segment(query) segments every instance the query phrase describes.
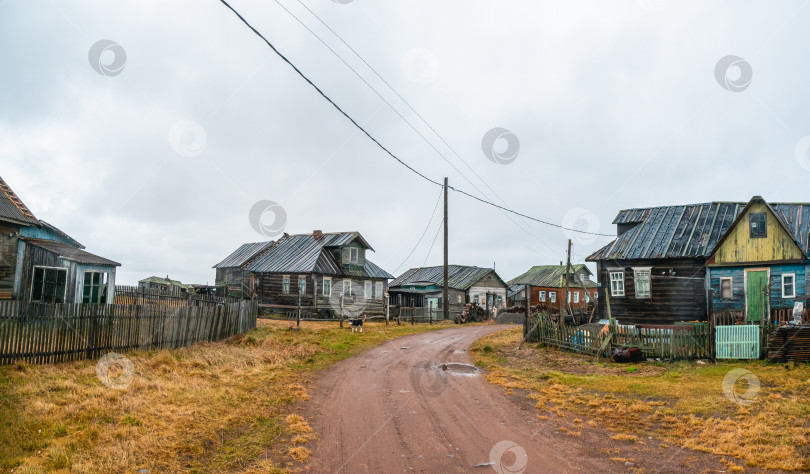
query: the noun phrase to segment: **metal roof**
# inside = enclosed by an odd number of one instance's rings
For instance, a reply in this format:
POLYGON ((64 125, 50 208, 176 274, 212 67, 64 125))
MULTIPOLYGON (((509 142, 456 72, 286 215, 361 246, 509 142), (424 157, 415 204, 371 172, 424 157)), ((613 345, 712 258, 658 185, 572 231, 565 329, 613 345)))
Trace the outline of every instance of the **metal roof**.
POLYGON ((0 176, 0 219, 7 219, 20 224, 31 224, 38 225, 39 222, 25 205, 16 195, 0 176))
POLYGON ((120 266, 121 264, 116 262, 90 253, 84 250, 59 242, 48 240, 25 238, 21 238, 27 243, 39 247, 56 254, 68 260, 83 264, 110 266, 120 266))
POLYGON ((317 238, 312 234, 301 234, 284 236, 267 248, 251 262, 247 262, 246 269, 253 272, 262 273, 317 273, 333 275, 345 275, 361 277, 390 279, 394 277, 366 259, 364 267, 346 271, 340 264, 328 249, 339 248, 356 240, 360 242, 366 249, 373 250, 364 238, 357 232, 345 232, 343 233, 323 233, 321 238, 317 238))
POLYGON ((39 220, 39 224, 43 227, 49 229, 54 233, 62 237, 68 241, 70 245, 83 249, 86 247, 77 241, 72 237, 51 224, 43 220, 39 220))
MULTIPOLYGON (((523 274, 508 281, 509 285, 529 285, 542 287, 563 288, 565 284, 566 265, 545 265, 533 267, 523 274)), ((589 274, 592 274, 585 264, 581 264, 571 265, 571 274, 575 277, 583 270, 589 274)), ((596 287, 595 283, 591 281, 585 281, 585 287, 596 287)), ((577 282, 572 285, 581 285, 577 282)))
POLYGON ((268 248, 275 244, 274 240, 265 242, 247 243, 242 245, 235 251, 223 260, 214 266, 213 268, 228 268, 239 267, 241 266, 268 248))
MULTIPOLYGON (((714 202, 709 203, 624 210, 619 213, 612 223, 617 224, 638 224, 588 257, 586 261, 680 258, 708 258, 719 240, 725 235, 735 220, 749 203, 739 202, 714 202)), ((796 242, 806 255, 810 249, 810 203, 771 203, 770 207, 792 235, 796 242)))
POLYGON ((194 285, 188 284, 183 284, 182 282, 168 278, 159 277, 155 276, 152 276, 141 280, 137 283, 152 283, 170 286, 171 285, 186 288, 190 288, 194 285))
MULTIPOLYGON (((506 286, 502 279, 490 268, 484 268, 472 266, 448 265, 448 287, 456 289, 466 291, 490 272, 494 272, 497 279, 506 286)), ((444 281, 443 272, 443 266, 438 266, 434 267, 426 267, 410 269, 390 283, 389 287, 399 286, 412 284, 425 283, 442 285, 444 281)))

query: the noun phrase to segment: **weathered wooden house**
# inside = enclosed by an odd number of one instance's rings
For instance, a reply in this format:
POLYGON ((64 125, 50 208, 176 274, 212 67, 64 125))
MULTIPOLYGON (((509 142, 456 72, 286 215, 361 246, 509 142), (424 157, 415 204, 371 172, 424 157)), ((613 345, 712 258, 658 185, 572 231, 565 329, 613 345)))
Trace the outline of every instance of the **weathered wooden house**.
POLYGON ((152 276, 138 281, 138 291, 143 293, 167 295, 181 296, 185 296, 194 292, 193 285, 183 283, 177 280, 170 279, 169 276, 163 277, 152 276))
POLYGON ((50 224, 37 219, 5 182, 0 177, 0 298, 49 303, 113 303, 116 268, 121 264, 87 252, 79 242, 50 224))
MULTIPOLYGON (((499 308, 504 306, 506 301, 507 285, 498 275, 494 269, 471 266, 448 265, 448 295, 451 312, 459 312, 464 305, 473 302, 491 308, 499 308)), ((390 283, 390 303, 394 306, 410 308, 428 308, 435 310, 443 310, 443 287, 444 283, 443 266, 411 268, 390 283)))
MULTIPOLYGON (((617 227, 617 238, 590 256, 586 260, 596 262, 600 302, 607 296, 612 314, 623 323, 648 324, 666 324, 682 321, 707 320, 710 311, 735 310, 750 312, 752 322, 776 308, 786 309, 807 296, 806 277, 810 208, 810 204, 790 203, 768 204, 757 195, 749 202, 721 202, 627 210, 621 211, 613 222, 617 227)), ((600 304, 598 311, 601 318, 607 317, 608 304, 600 304)))
POLYGON ((253 292, 263 304, 297 306, 300 297, 301 304, 321 313, 330 313, 340 306, 341 296, 345 307, 355 309, 360 308, 368 314, 381 314, 385 311, 384 297, 388 289, 388 280, 394 277, 367 259, 367 251, 374 250, 359 232, 324 233, 316 230, 311 234, 285 235, 276 241, 243 245, 216 266, 216 286, 241 285, 253 292))
MULTIPOLYGON (((552 306, 561 306, 563 302, 563 297, 565 293, 566 265, 536 265, 523 274, 508 281, 509 287, 513 289, 512 294, 512 299, 525 303, 526 299, 525 292, 526 284, 529 288, 529 305, 534 306, 541 304, 552 306)), ((591 280, 592 273, 585 264, 572 265, 568 278, 569 291, 567 299, 571 308, 585 308, 588 303, 596 299, 597 295, 597 283, 591 280)))

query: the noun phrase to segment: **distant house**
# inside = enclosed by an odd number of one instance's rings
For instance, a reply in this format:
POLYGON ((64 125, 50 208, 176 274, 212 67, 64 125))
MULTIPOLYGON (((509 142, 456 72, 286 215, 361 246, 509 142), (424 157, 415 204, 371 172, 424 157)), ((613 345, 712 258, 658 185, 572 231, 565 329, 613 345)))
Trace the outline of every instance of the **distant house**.
MULTIPOLYGON (((514 278, 508 282, 512 295, 513 300, 525 302, 525 287, 529 285, 530 299, 530 306, 544 304, 554 306, 561 306, 565 289, 566 265, 542 265, 533 267, 523 274, 514 278)), ((585 264, 571 265, 571 272, 568 277, 569 287, 568 301, 572 308, 583 308, 591 301, 596 300, 597 284, 590 279, 592 274, 585 264)))
MULTIPOLYGON (((596 262, 600 301, 609 296, 612 315, 621 322, 658 324, 707 319, 709 311, 732 310, 746 311, 748 321, 756 321, 773 309, 786 309, 807 297, 807 273, 810 226, 810 203, 767 203, 758 195, 747 202, 720 202, 626 210, 620 211, 614 222, 617 226, 617 238, 590 256, 586 260, 596 262)), ((606 317, 607 304, 599 304, 599 317, 606 317)))
POLYGON ((184 296, 194 292, 193 285, 183 283, 179 281, 170 279, 168 276, 164 278, 155 276, 152 276, 138 281, 138 291, 146 293, 159 294, 180 296, 184 296))
MULTIPOLYGON (((474 302, 483 306, 496 307, 503 307, 506 301, 507 285, 493 269, 471 266, 449 265, 448 270, 449 303, 451 311, 457 312, 467 303, 474 302)), ((444 283, 443 266, 410 269, 391 282, 389 291, 391 304, 399 307, 420 308, 443 309, 443 287, 444 283)))
POLYGON ((344 307, 370 314, 384 313, 384 297, 388 289, 388 280, 394 277, 367 259, 367 252, 374 250, 359 232, 324 233, 317 230, 311 234, 285 235, 276 241, 243 245, 215 266, 217 286, 240 285, 252 289, 262 303, 273 305, 297 305, 300 297, 301 304, 323 312, 336 312, 340 307, 342 300, 344 307))
POLYGON ((50 224, 36 218, 2 178, 0 178, 0 298, 49 303, 113 303, 116 268, 121 264, 87 252, 79 242, 50 224))

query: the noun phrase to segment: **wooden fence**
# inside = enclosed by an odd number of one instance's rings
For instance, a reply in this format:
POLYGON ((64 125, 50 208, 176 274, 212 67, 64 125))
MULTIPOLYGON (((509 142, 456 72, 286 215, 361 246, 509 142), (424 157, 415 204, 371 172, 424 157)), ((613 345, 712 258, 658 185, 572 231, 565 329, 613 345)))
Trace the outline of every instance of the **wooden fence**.
POLYGON ((716 338, 715 345, 716 359, 758 359, 760 356, 760 345, 762 328, 757 325, 728 325, 724 326, 715 326, 716 338))
POLYGON ((608 326, 590 324, 579 326, 562 326, 546 321, 540 321, 527 340, 535 342, 543 342, 550 345, 575 351, 597 355, 608 355, 614 347, 637 347, 641 349, 645 357, 670 360, 679 359, 709 358, 713 357, 713 348, 710 325, 703 323, 684 324, 674 328, 662 328, 614 325, 608 326))
POLYGON ((131 305, 159 305, 173 307, 178 307, 191 305, 196 306, 214 306, 224 303, 236 303, 242 301, 242 298, 230 296, 220 296, 204 295, 193 293, 179 294, 181 293, 171 294, 162 293, 154 290, 146 290, 131 286, 123 286, 117 285, 115 290, 114 299, 114 304, 131 305))
POLYGON ((217 341, 255 328, 258 306, 254 300, 215 306, 184 306, 173 308, 150 305, 47 304, 0 301, 0 365, 23 361, 29 363, 54 363, 99 357, 108 352, 124 352, 132 350, 167 349, 187 346, 202 341, 217 341))

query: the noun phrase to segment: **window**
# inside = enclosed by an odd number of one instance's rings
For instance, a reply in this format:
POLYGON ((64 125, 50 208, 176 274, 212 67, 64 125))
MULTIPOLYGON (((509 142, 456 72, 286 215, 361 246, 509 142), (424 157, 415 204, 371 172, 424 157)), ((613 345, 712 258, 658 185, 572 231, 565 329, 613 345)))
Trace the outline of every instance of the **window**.
POLYGON ((343 295, 346 296, 351 296, 352 294, 352 283, 350 279, 347 279, 343 280, 343 295))
POLYGON ((549 292, 549 296, 551 304, 556 302, 556 292, 549 292))
POLYGON ((353 247, 349 249, 350 251, 350 262, 353 263, 358 263, 359 259, 359 249, 353 247))
POLYGON ((624 285, 624 271, 610 271, 609 274, 610 278, 611 292, 611 296, 624 296, 625 292, 624 285))
POLYGON ((723 299, 731 299, 733 296, 732 285, 732 281, 733 281, 731 277, 725 277, 720 279, 720 297, 723 299))
POLYGON ((651 268, 634 268, 635 298, 651 298, 651 288, 650 284, 651 280, 651 268))
POLYGON ((369 299, 373 297, 372 292, 373 287, 372 282, 368 281, 364 281, 364 298, 369 299))
POLYGON ((282 291, 285 295, 290 293, 290 276, 286 275, 283 276, 282 287, 282 291))
POLYGON ((585 292, 584 296, 585 300, 586 303, 590 302, 590 297, 588 292, 585 292))
POLYGON ((459 294, 457 296, 457 304, 460 305, 462 304, 462 296, 463 295, 459 294))
POLYGON ((306 294, 306 277, 299 277, 298 282, 299 295, 300 294, 306 294))
POLYGON ((571 296, 572 292, 570 291, 568 291, 567 296, 567 302, 571 303, 571 296))
POLYGON ((379 299, 383 298, 383 293, 384 287, 382 282, 376 282, 375 287, 375 293, 374 297, 379 299))
POLYGON ((782 275, 782 298, 793 298, 796 296, 795 287, 795 273, 787 273, 782 275))
POLYGON ((541 302, 545 302, 546 300, 546 292, 544 291, 539 291, 539 301, 541 302))
POLYGON ((95 304, 100 303, 106 303, 107 293, 107 272, 89 271, 84 272, 83 295, 82 302, 95 304))
POLYGON ((67 269, 63 268, 35 267, 33 277, 33 282, 31 296, 31 301, 35 302, 52 303, 64 303, 66 292, 66 285, 67 269))
POLYGON ((580 295, 578 291, 576 292, 574 292, 574 303, 579 303, 580 297, 580 295))
POLYGON ((323 279, 323 292, 322 292, 324 296, 331 296, 331 278, 325 277, 323 279))
POLYGON ((749 213, 750 234, 750 238, 763 238, 767 237, 766 214, 764 213, 749 213))
POLYGON ((473 295, 473 302, 476 303, 480 303, 479 299, 479 295, 478 294, 474 294, 476 295, 473 295))

